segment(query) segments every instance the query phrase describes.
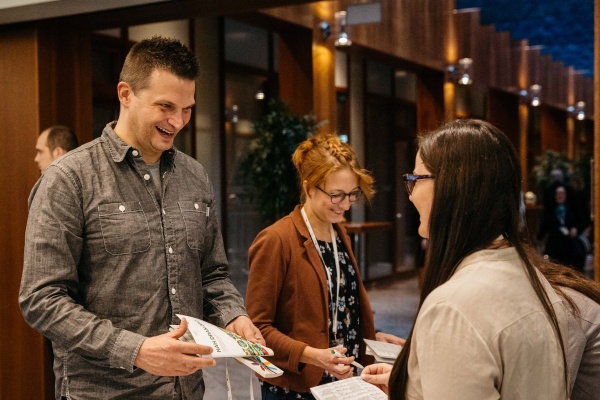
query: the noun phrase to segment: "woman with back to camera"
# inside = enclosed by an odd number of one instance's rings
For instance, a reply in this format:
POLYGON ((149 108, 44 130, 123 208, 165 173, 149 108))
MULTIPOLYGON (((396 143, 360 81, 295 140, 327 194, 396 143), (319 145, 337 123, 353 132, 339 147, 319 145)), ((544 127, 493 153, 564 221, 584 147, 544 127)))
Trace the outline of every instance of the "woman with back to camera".
POLYGON ((373 179, 368 172, 360 167, 352 149, 335 135, 318 134, 302 142, 294 152, 292 160, 297 170, 301 185, 301 204, 289 214, 258 234, 249 250, 249 275, 246 302, 248 314, 262 333, 268 346, 274 350, 275 355, 269 359, 286 372, 282 376, 271 379, 261 378, 262 400, 281 399, 313 399, 309 389, 319 384, 352 376, 353 369, 350 363, 356 359, 361 363, 372 362, 372 357, 365 358, 364 338, 403 344, 403 340, 393 335, 380 333, 375 334, 372 311, 361 279, 348 235, 340 224, 346 211, 363 195, 369 201, 374 194, 373 179), (344 357, 336 357, 331 350, 336 348, 344 357))
POLYGON ((409 196, 420 215, 419 235, 430 240, 426 260, 426 273, 417 318, 408 339, 387 380, 391 367, 380 364, 368 366, 361 374, 366 381, 378 384, 389 391, 391 399, 442 399, 446 400, 519 399, 565 400, 568 396, 565 345, 562 338, 567 332, 567 316, 560 298, 535 266, 539 257, 526 247, 521 238, 520 225, 520 203, 521 175, 516 151, 506 135, 489 123, 476 120, 459 120, 447 124, 428 134, 420 136, 413 175, 404 175, 409 196))

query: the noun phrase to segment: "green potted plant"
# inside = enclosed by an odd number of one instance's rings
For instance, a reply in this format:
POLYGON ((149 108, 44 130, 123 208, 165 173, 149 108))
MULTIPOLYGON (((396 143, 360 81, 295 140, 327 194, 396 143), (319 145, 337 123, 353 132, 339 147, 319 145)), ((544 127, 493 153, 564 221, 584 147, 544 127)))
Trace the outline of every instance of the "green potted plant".
POLYGON ((278 99, 273 99, 268 102, 267 114, 254 124, 254 131, 257 136, 252 142, 247 156, 240 164, 238 171, 247 188, 247 193, 251 202, 257 207, 263 223, 267 226, 290 212, 299 201, 300 194, 296 171, 291 160, 292 155, 298 144, 310 137, 319 128, 313 115, 302 116, 291 113, 285 103, 278 99))

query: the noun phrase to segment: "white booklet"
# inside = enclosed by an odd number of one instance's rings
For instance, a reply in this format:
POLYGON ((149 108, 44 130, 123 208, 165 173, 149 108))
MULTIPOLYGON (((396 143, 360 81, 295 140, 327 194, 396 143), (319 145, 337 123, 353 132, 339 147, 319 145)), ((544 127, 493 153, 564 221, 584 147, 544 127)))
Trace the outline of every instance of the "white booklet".
MULTIPOLYGON (((264 377, 271 378, 282 375, 283 371, 276 366, 265 359, 264 356, 271 356, 274 354, 273 350, 260 344, 241 337, 235 333, 216 326, 205 321, 189 316, 177 314, 180 319, 185 318, 188 323, 188 331, 179 339, 181 340, 209 346, 213 348, 213 352, 208 355, 198 355, 201 357, 209 357, 213 358, 232 357, 264 377)), ((173 329, 178 326, 172 326, 173 329)))
POLYGON ((393 364, 400 353, 402 349, 402 346, 390 343, 383 342, 372 340, 367 339, 363 339, 366 344, 366 354, 374 356, 377 362, 382 362, 386 363, 393 364))
POLYGON ((387 400, 388 396, 381 390, 375 386, 366 382, 359 377, 354 377, 337 381, 330 383, 317 386, 310 389, 314 397, 318 400, 337 400, 341 399, 348 400, 387 400))

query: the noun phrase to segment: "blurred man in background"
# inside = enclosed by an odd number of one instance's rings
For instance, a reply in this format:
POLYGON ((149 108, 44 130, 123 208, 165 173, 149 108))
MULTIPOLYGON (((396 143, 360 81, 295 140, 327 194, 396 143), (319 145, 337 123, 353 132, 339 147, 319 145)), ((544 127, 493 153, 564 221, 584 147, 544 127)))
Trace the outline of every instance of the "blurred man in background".
POLYGON ((36 144, 36 155, 34 160, 37 164, 42 173, 54 160, 79 146, 77 137, 73 131, 66 126, 60 125, 55 125, 41 132, 36 144))

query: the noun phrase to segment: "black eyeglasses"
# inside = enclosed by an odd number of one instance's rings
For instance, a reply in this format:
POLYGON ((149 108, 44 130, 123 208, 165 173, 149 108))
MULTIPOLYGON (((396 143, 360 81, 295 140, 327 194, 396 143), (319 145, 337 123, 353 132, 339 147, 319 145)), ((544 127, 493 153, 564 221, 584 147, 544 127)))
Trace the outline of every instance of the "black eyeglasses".
POLYGON ((330 197, 331 202, 334 204, 338 204, 344 201, 347 196, 348 198, 351 203, 356 201, 360 198, 362 194, 362 190, 356 190, 352 192, 348 193, 341 193, 331 194, 326 192, 318 186, 314 186, 318 189, 325 194, 330 197))
POLYGON ((420 175, 404 174, 403 176, 403 180, 405 184, 407 192, 408 192, 409 196, 412 195, 412 192, 415 185, 418 180, 425 179, 432 179, 435 177, 432 175, 420 175))

